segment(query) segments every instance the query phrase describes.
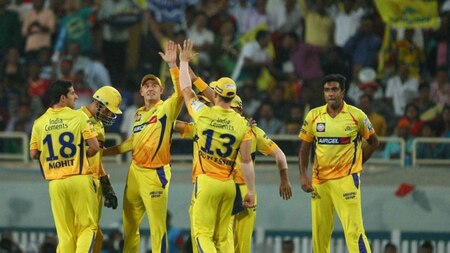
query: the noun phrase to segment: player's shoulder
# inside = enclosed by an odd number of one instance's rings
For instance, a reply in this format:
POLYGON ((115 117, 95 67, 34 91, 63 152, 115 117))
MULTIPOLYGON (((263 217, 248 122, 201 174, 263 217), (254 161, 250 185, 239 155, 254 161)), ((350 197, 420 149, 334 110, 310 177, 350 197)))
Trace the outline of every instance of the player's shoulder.
POLYGON ((323 106, 319 106, 311 109, 310 110, 308 113, 308 115, 313 116, 313 117, 317 115, 319 115, 325 112, 326 112, 326 106, 328 105, 321 105, 323 106))
POLYGON ((262 137, 266 136, 266 134, 264 130, 257 126, 252 126, 251 129, 253 133, 254 131, 255 136, 258 137, 262 137))
POLYGON ((353 115, 360 117, 365 117, 366 115, 361 109, 357 107, 352 105, 346 104, 347 110, 347 111, 353 115))
POLYGON ((36 124, 44 120, 48 117, 48 115, 47 111, 45 112, 37 117, 36 117, 34 121, 35 123, 36 124))
POLYGON ((79 118, 82 119, 89 118, 87 114, 85 114, 87 113, 81 110, 76 110, 70 109, 72 110, 67 110, 66 114, 71 114, 77 117, 81 117, 79 118))
POLYGON ((89 116, 91 115, 89 114, 91 114, 87 108, 88 107, 83 106, 81 107, 75 111, 80 111, 89 116))

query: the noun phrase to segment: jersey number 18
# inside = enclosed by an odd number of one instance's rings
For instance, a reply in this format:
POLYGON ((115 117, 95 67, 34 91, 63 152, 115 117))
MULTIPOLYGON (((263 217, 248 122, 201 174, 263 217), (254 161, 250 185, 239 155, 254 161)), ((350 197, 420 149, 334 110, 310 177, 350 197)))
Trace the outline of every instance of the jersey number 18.
MULTIPOLYGON (((76 152, 76 145, 72 142, 74 141, 74 137, 73 133, 69 132, 62 132, 58 139, 61 146, 59 150, 59 155, 64 158, 70 158, 74 156, 76 152)), ((44 145, 48 145, 49 155, 47 158, 46 156, 46 161, 51 161, 58 160, 59 157, 55 154, 54 150, 52 137, 49 133, 43 140, 44 145)))

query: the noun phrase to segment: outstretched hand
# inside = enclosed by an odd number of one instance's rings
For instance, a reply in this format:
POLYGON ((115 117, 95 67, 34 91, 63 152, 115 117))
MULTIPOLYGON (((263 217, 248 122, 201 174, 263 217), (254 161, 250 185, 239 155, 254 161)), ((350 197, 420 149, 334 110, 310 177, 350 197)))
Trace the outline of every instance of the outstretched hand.
POLYGON ((163 52, 159 52, 159 54, 164 61, 171 67, 176 67, 177 53, 177 47, 174 41, 169 41, 167 44, 164 54, 163 52))
POLYGON ((179 55, 180 61, 189 62, 193 54, 193 45, 192 41, 188 39, 189 40, 185 40, 182 48, 179 44, 178 47, 179 51, 179 55))

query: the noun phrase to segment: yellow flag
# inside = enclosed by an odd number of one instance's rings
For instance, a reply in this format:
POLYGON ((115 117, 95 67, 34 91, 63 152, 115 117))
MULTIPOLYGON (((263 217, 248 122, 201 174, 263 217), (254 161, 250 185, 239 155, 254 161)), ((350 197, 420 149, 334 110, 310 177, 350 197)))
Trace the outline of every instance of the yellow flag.
POLYGON ((439 25, 438 4, 438 0, 375 0, 376 6, 384 22, 391 26, 407 28, 437 28, 439 25))
POLYGON ((145 0, 134 0, 134 1, 138 7, 139 6, 141 9, 146 9, 147 5, 147 1, 145 0))

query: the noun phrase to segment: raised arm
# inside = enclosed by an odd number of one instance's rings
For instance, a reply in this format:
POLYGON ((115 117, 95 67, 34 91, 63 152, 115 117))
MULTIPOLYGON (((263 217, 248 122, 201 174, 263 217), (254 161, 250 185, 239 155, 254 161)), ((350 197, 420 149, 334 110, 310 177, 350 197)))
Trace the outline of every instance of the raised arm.
POLYGON ((191 99, 197 97, 192 89, 192 83, 189 74, 189 62, 190 56, 192 52, 193 44, 190 40, 185 40, 182 47, 183 48, 179 47, 180 54, 179 52, 180 64, 180 84, 181 92, 183 96, 186 106, 189 107, 189 104, 188 104, 191 99))
POLYGON ((281 197, 286 200, 290 199, 292 195, 291 185, 289 180, 288 173, 288 167, 286 157, 283 151, 278 147, 274 149, 270 155, 275 158, 278 167, 280 179, 280 184, 279 191, 280 197, 281 197))
POLYGON ((214 101, 213 98, 214 91, 210 88, 208 84, 200 77, 198 77, 192 69, 193 68, 189 68, 189 73, 190 77, 194 84, 204 96, 208 98, 210 101, 214 101))

